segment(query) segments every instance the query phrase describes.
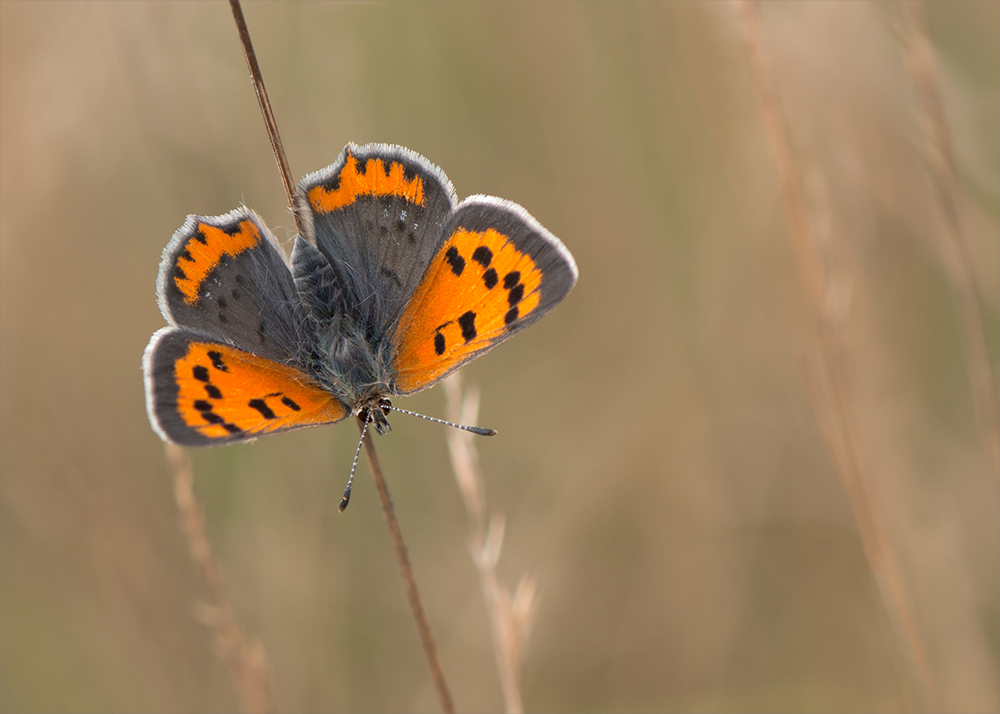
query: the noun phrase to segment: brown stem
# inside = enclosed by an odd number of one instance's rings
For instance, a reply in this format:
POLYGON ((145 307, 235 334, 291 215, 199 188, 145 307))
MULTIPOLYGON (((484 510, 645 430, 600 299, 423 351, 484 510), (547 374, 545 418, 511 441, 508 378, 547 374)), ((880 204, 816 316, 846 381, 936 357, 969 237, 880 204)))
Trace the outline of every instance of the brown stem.
MULTIPOLYGON (((455 709, 445 678, 440 657, 420 596, 401 530, 382 470, 370 429, 365 433, 363 441, 368 461, 378 493, 384 517, 394 546, 405 585, 408 598, 442 709, 447 714, 453 713, 455 709)), ((364 430, 364 421, 359 416, 358 425, 360 430, 364 430)))
MULTIPOLYGON (((454 712, 454 707, 444 676, 440 659, 419 594, 401 531, 381 468, 370 432, 363 439, 385 518, 400 564, 409 600, 443 711, 449 714, 454 712)), ((296 191, 266 90, 242 11, 239 0, 229 0, 262 113, 289 204, 300 236, 306 236, 296 202, 296 191)), ((359 420, 359 428, 363 428, 364 422, 359 420)))
POLYGON ((296 208, 296 190, 271 107, 262 76, 244 18, 239 0, 230 0, 230 4, 260 107, 289 205, 299 236, 306 236, 299 212, 296 208))

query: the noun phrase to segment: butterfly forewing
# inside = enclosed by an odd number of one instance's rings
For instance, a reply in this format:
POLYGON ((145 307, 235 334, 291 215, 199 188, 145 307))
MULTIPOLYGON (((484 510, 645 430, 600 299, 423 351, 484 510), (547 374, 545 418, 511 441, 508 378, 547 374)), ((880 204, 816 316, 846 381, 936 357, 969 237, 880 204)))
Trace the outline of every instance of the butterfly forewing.
POLYGON ((567 294, 577 279, 576 264, 564 246, 517 204, 491 197, 476 196, 464 201, 443 227, 444 240, 402 315, 393 335, 396 346, 396 393, 404 394, 418 391, 433 384, 469 360, 485 352, 541 317, 567 294))
POLYGON ((189 216, 164 250, 158 281, 161 311, 169 322, 222 338, 255 354, 279 360, 294 356, 303 338, 295 313, 296 289, 283 254, 276 240, 258 216, 248 209, 242 208, 218 217, 189 216))
POLYGON ((334 165, 306 177, 299 185, 315 232, 312 241, 329 261, 343 290, 343 309, 364 324, 375 339, 384 335, 396 320, 418 284, 426 267, 439 247, 442 226, 455 205, 454 189, 442 171, 421 156, 402 147, 374 144, 360 146, 349 144, 334 165))

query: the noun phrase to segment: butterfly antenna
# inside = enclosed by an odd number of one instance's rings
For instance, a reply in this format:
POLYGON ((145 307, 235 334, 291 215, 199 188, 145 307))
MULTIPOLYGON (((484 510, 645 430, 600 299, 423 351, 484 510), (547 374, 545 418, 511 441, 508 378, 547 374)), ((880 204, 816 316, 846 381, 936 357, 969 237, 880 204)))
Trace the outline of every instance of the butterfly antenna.
POLYGON ((425 415, 390 405, 389 408, 395 411, 424 419, 430 421, 470 432, 482 436, 493 436, 497 434, 497 430, 459 424, 425 415))
POLYGON ((353 481, 360 452, 368 426, 371 421, 371 412, 367 412, 364 424, 353 461, 352 466, 347 484, 339 506, 339 512, 343 512, 348 506, 350 499, 353 481))

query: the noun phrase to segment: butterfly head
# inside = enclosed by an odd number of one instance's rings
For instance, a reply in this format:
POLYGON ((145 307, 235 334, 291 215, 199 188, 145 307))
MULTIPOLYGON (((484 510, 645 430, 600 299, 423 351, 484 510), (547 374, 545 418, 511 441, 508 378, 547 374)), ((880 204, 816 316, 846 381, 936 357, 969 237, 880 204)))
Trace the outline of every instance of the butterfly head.
POLYGON ((393 408, 389 399, 384 397, 375 397, 365 402, 356 409, 356 413, 359 419, 367 424, 373 425, 377 432, 381 435, 387 431, 391 431, 391 427, 386 417, 393 408))

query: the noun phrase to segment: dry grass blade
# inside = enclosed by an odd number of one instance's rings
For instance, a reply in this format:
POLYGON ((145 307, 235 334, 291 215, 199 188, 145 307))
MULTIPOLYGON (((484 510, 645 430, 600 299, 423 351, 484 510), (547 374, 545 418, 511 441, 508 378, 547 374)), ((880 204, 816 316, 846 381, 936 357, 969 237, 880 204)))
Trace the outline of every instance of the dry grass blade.
POLYGON ((870 485, 870 475, 863 454, 852 384, 849 378, 842 325, 846 312, 839 287, 849 282, 839 272, 835 261, 824 261, 815 227, 829 225, 828 216, 816 214, 823 202, 810 205, 805 192, 802 173, 796 160, 763 54, 760 36, 759 5, 749 0, 741 0, 744 36, 752 77, 759 94, 765 128, 779 172, 789 235, 795 256, 800 280, 817 327, 819 370, 824 389, 813 389, 812 398, 817 420, 838 475, 850 501, 869 564, 872 569, 904 660, 911 665, 911 680, 916 690, 922 689, 931 710, 940 711, 940 704, 914 616, 905 580, 884 528, 881 510, 870 485))
MULTIPOLYGON (((379 496, 382 509, 395 549, 403 577, 407 595, 416 623, 433 681, 443 710, 446 714, 454 711, 454 705, 444 675, 442 664, 418 590, 401 530, 370 432, 364 430, 364 421, 358 421, 369 464, 379 496)), ((242 11, 239 0, 230 0, 230 5, 238 31, 259 104, 288 201, 289 208, 292 212, 299 235, 305 236, 301 214, 297 209, 295 187, 262 77, 242 11)), ((346 494, 340 510, 346 508, 346 494)))
POLYGON ((995 483, 1000 488, 1000 416, 998 412, 996 385, 989 361, 971 254, 963 226, 954 152, 948 128, 936 70, 934 51, 928 38, 923 6, 911 0, 903 5, 904 35, 908 50, 907 63, 919 101, 923 130, 935 187, 939 195, 945 217, 945 231, 939 232, 942 255, 956 292, 957 307, 974 408, 993 472, 995 483))
POLYGON ((198 609, 199 619, 217 632, 217 651, 228 667, 241 698, 243 711, 254 714, 272 711, 265 650, 258 641, 249 639, 237 620, 231 603, 225 591, 222 571, 215 559, 205 531, 204 513, 193 494, 193 470, 188 454, 181 448, 167 443, 166 452, 173 472, 175 496, 181 518, 181 525, 187 539, 192 556, 208 587, 211 603, 198 609))
MULTIPOLYGON (((468 511, 471 554, 477 569, 490 621, 496 660, 507 713, 523 712, 520 690, 521 665, 536 611, 535 582, 531 575, 524 576, 513 596, 500 582, 496 570, 502 546, 504 519, 496 516, 487 526, 485 484, 479 465, 472 434, 458 429, 448 429, 447 436, 454 473, 468 511)), ((463 396, 459 372, 445 380, 448 419, 457 423, 475 424, 478 412, 478 391, 470 388, 463 396)))
POLYGON ((379 497, 384 516, 398 559, 409 603, 411 607, 434 684, 443 711, 448 714, 455 711, 454 704, 444 674, 442 663, 418 589, 401 530, 388 487, 381 468, 370 430, 365 430, 363 421, 359 418, 358 425, 364 435, 363 440, 369 464, 379 497))
POLYGON ((305 236, 301 214, 296 208, 296 189, 282 144, 266 89, 239 0, 230 0, 230 6, 232 11, 259 105, 272 147, 273 152, 292 215, 299 235, 305 236))

